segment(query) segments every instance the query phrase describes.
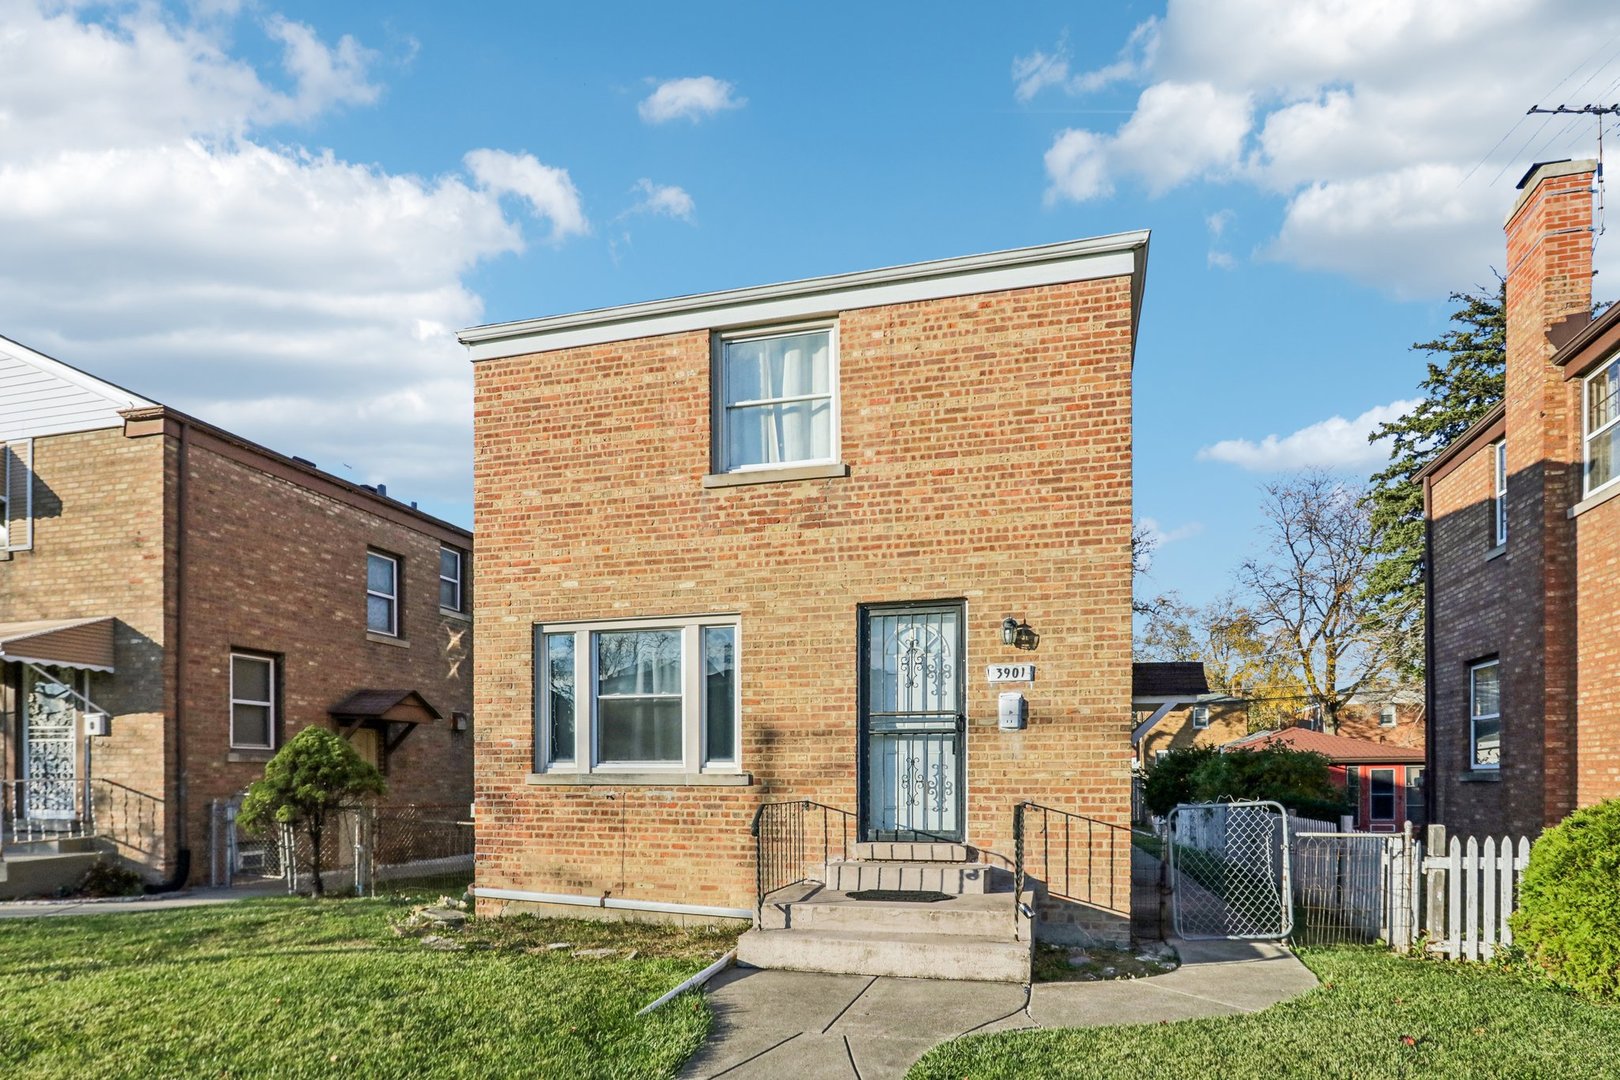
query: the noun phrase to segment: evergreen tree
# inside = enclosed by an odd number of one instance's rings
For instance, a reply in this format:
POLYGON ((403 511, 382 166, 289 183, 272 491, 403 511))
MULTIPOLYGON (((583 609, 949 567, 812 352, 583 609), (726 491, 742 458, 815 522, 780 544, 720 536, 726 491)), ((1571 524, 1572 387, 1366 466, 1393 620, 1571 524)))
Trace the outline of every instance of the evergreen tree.
POLYGON ((1369 438, 1391 438, 1390 463, 1372 477, 1369 496, 1373 550, 1379 557, 1365 589, 1385 633, 1389 635, 1397 671, 1409 677, 1421 677, 1423 664, 1424 544, 1423 494, 1413 476, 1503 398, 1505 371, 1505 280, 1499 277, 1496 289, 1451 294, 1453 328, 1435 340, 1414 344, 1412 348, 1430 355, 1419 404, 1400 419, 1381 425, 1369 438))

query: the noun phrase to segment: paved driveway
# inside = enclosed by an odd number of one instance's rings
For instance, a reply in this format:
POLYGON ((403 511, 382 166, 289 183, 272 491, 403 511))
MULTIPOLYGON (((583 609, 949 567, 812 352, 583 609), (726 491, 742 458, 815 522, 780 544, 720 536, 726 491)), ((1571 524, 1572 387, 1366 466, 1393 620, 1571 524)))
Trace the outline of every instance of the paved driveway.
POLYGON ((1145 979, 1090 983, 1045 983, 1035 985, 1026 1004, 1024 988, 1002 984, 733 969, 711 981, 708 994, 717 1019, 713 1035, 682 1075, 691 1078, 822 1080, 883 1080, 900 1077, 930 1047, 963 1034, 1040 1027, 1102 1026, 1170 1021, 1253 1012, 1315 987, 1316 979, 1285 947, 1266 943, 1177 942, 1184 963, 1176 971, 1145 979))

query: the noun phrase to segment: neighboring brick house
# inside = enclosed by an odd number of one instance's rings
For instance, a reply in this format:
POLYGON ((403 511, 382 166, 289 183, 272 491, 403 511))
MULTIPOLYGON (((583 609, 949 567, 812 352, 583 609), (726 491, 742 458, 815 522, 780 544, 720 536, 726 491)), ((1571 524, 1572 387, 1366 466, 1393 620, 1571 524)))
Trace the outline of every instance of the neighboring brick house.
MULTIPOLYGON (((492 908, 750 918, 770 867, 758 865, 750 825, 762 805, 810 800, 849 825, 848 840, 879 844, 912 840, 1010 868, 1015 804, 1033 799, 1117 828, 1129 818, 1131 375, 1148 237, 1137 233, 466 330, 475 370, 475 523, 479 531, 477 896, 492 908), (1000 694, 1022 691, 1028 721, 1017 731, 999 728, 1000 694), (987 667, 1032 662, 1034 682, 992 683, 987 667)), ((1118 940, 1128 919, 1129 842, 1094 853, 1096 880, 1114 899, 1073 917, 1118 940)))
POLYGON ((1620 309, 1592 320, 1594 161, 1565 161, 1537 165, 1526 174, 1507 224, 1506 399, 1423 469, 1428 552, 1429 785, 1431 818, 1460 835, 1536 834, 1578 807, 1620 795, 1620 309))
POLYGON ((1209 689, 1205 668, 1202 662, 1137 662, 1133 664, 1133 736, 1137 768, 1145 769, 1171 750, 1198 747, 1217 747, 1249 734, 1248 705, 1243 699, 1209 689))
POLYGON ((391 802, 468 803, 471 792, 471 534, 388 497, 232 435, 0 338, 0 439, 6 459, 0 501, 0 756, 6 836, 92 831, 153 881, 176 885, 208 876, 210 803, 242 792, 281 743, 310 723, 331 724, 388 773, 391 802))
POLYGON ((1273 747, 1319 754, 1329 759, 1331 780, 1343 790, 1357 831, 1398 831, 1408 820, 1417 826, 1424 823, 1422 781, 1425 761, 1423 748, 1367 740, 1300 727, 1290 727, 1275 731, 1258 732, 1225 745, 1227 751, 1273 747))
POLYGON ((1369 686, 1355 692, 1339 707, 1334 734, 1368 742, 1420 749, 1425 746, 1427 725, 1424 688, 1420 685, 1397 685, 1387 687, 1369 686))

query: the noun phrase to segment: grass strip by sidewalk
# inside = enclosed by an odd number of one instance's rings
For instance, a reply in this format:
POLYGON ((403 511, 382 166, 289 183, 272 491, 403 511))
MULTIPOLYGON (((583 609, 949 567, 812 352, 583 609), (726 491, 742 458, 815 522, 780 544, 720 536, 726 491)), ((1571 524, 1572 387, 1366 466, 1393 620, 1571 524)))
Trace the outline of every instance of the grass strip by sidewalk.
POLYGON ((1252 1015, 1168 1024, 1013 1032, 963 1038, 935 1048, 913 1067, 907 1080, 995 1080, 999 1078, 1128 1078, 1132 1080, 1183 1080, 1188 1077, 1255 1078, 1496 1078, 1527 1080, 1620 1077, 1620 1004, 1593 1004, 1500 968, 1402 958, 1379 948, 1305 949, 1300 954, 1324 985, 1300 997, 1252 1015))
POLYGON ((473 924, 462 937, 472 948, 442 953, 390 932, 389 922, 410 910, 404 901, 269 899, 165 912, 10 921, 0 931, 0 970, 6 973, 0 1020, 0 1069, 32 1078, 228 1076, 426 1078, 431 1077, 554 1076, 572 1079, 671 1076, 705 1038, 711 1018, 702 994, 686 995, 645 1019, 634 1016, 640 1007, 711 962, 733 944, 734 934, 638 924, 518 918, 473 924), (589 958, 545 946, 556 941, 622 950, 616 957, 589 958))

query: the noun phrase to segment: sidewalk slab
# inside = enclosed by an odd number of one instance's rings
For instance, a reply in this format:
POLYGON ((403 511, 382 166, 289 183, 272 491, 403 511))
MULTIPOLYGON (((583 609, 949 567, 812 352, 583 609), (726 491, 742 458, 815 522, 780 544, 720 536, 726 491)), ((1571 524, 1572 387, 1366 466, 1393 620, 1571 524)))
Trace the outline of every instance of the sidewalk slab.
POLYGON ((0 902, 0 918, 34 918, 139 913, 232 902, 250 899, 288 895, 283 884, 275 883, 265 886, 250 886, 234 888, 201 888, 137 898, 34 900, 0 902))

